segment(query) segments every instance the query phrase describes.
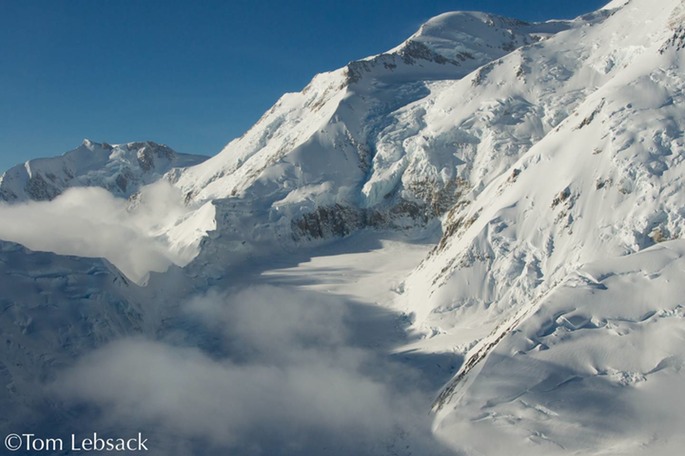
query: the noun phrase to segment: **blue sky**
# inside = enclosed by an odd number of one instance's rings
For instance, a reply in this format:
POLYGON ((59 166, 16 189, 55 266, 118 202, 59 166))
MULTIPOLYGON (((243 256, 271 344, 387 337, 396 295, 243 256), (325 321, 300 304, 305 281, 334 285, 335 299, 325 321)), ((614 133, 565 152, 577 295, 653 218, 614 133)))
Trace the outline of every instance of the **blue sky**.
POLYGON ((347 62, 392 48, 413 33, 423 21, 444 11, 479 10, 530 20, 573 17, 602 7, 609 0, 577 0, 573 2, 551 2, 547 0, 451 0, 350 0, 339 2, 320 0, 225 0, 41 0, 0 0, 0 171, 33 157, 58 155, 79 145, 83 138, 112 143, 147 140, 164 143, 181 152, 215 154, 230 140, 245 131, 285 92, 300 91, 314 74, 344 66, 347 62))

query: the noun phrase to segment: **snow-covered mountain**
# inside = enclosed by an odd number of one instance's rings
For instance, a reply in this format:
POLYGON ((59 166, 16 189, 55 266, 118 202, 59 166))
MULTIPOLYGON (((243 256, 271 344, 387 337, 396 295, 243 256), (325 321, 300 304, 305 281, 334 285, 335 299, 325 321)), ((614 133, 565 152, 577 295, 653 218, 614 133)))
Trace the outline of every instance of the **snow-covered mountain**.
MULTIPOLYGON (((508 169, 526 151, 573 112, 574 108, 610 76, 593 68, 614 57, 610 48, 601 47, 592 55, 584 55, 563 37, 602 24, 613 12, 610 8, 573 20, 532 24, 482 13, 446 13, 427 22, 410 39, 386 53, 353 62, 339 70, 318 75, 302 92, 285 95, 247 132, 205 163, 182 172, 177 183, 189 200, 200 202, 210 200, 229 202, 217 217, 219 226, 254 225, 255 214, 262 214, 256 230, 265 225, 268 234, 253 235, 259 240, 276 232, 279 239, 321 238, 344 235, 365 226, 404 228, 425 224, 480 192, 489 182, 508 169), (558 33, 557 46, 544 44, 558 33), (240 221, 245 213, 251 220, 240 221)), ((240 243, 253 237, 251 232, 240 231, 240 243)))
MULTIPOLYGON (((559 280, 577 266, 603 257, 630 254, 662 241, 682 237, 683 222, 682 203, 683 89, 681 54, 674 42, 683 15, 681 2, 664 2, 658 10, 647 12, 646 2, 632 1, 598 25, 567 31, 537 46, 521 49, 502 59, 488 77, 486 92, 496 97, 504 90, 516 97, 523 95, 553 107, 545 109, 561 119, 553 129, 544 128, 542 137, 524 151, 480 192, 470 192, 468 204, 454 206, 444 220, 444 237, 412 279, 419 296, 432 296, 423 306, 412 305, 421 324, 430 325, 447 317, 436 309, 458 316, 462 323, 488 333, 484 320, 513 310, 559 280), (536 62, 540 69, 530 69, 526 84, 517 80, 504 84, 505 79, 524 57, 536 62), (477 314, 478 323, 466 322, 470 313, 477 314), (651 27, 641 26, 649 13, 651 27), (552 92, 545 92, 549 84, 558 85, 552 92), (557 72, 549 70, 552 60, 557 66, 557 72), (562 66, 561 57, 573 57, 562 66)), ((524 119, 513 122, 525 129, 524 119)))
MULTIPOLYGON (((265 394, 284 407, 301 407, 296 377, 311 368, 319 375, 305 380, 324 407, 309 425, 313 430, 333 414, 343 421, 363 395, 344 396, 346 385, 365 391, 370 384, 391 398, 399 391, 395 368, 384 364, 394 374, 367 371, 369 355, 340 348, 346 332, 323 321, 355 322, 350 332, 390 357, 400 356, 423 376, 422 396, 387 412, 433 409, 432 430, 445 454, 674 454, 684 443, 679 433, 685 418, 679 395, 685 357, 683 306, 685 106, 685 3, 681 0, 614 0, 601 10, 570 21, 529 23, 482 13, 447 13, 430 20, 397 48, 316 76, 301 93, 286 94, 247 132, 205 162, 149 143, 108 146, 88 142, 61 158, 30 162, 9 171, 0 179, 3 200, 52 199, 68 187, 96 185, 127 198, 162 176, 174 185, 184 210, 170 211, 150 231, 183 256, 166 272, 151 273, 145 286, 130 284, 106 261, 34 253, 8 242, 0 248, 0 266, 13 275, 46 288, 25 288, 33 303, 47 297, 58 324, 41 326, 41 338, 53 341, 82 317, 53 310, 83 293, 85 307, 106 330, 77 333, 82 349, 63 354, 59 344, 34 350, 31 322, 45 321, 41 305, 18 305, 23 291, 6 292, 10 305, 0 319, 14 343, 1 360, 6 379, 29 378, 16 361, 25 355, 43 376, 58 359, 77 380, 80 373, 140 364, 123 353, 139 347, 145 362, 177 374, 182 389, 192 388, 179 365, 202 371, 201 388, 228 398, 234 393, 214 376, 222 374, 243 386, 259 380, 265 394), (327 292, 359 301, 344 306, 353 316, 323 315, 287 303, 288 316, 277 306, 290 298, 271 292, 242 294, 238 302, 256 301, 254 315, 225 295, 239 284, 271 280, 277 286, 322 291, 317 275, 339 274, 342 285, 328 284, 327 292), (391 348, 368 334, 373 325, 360 319, 357 306, 382 309, 407 336, 391 348), (363 230, 370 237, 398 236, 412 248, 393 247, 391 255, 375 255, 386 243, 338 241, 363 230), (355 374, 353 379, 321 391, 315 378, 328 378, 331 359, 355 374), (107 342, 134 332, 155 342, 134 342, 108 349, 107 342), (398 281, 396 271, 405 270, 432 238, 434 244, 417 267, 398 281), (267 381, 275 368, 292 402, 281 403, 280 389, 267 381), (390 284, 379 259, 397 258, 390 284), (279 268, 289 261, 290 270, 306 270, 291 281, 279 268), (75 364, 70 358, 92 349, 95 354, 75 364), (332 244, 335 256, 315 250, 332 244), (273 350, 284 356, 277 361, 264 354, 273 350), (321 344, 321 327, 332 339, 321 344), (373 292, 370 283, 395 297, 373 292), (199 308, 205 320, 192 320, 199 308), (363 266, 370 279, 359 279, 363 266)), ((149 398, 150 385, 138 377, 120 380, 150 416, 119 415, 120 421, 167 422, 171 436, 186 428, 160 411, 183 415, 149 398)), ((389 443, 355 451, 361 454, 408 454, 425 446, 405 432, 415 424, 392 422, 397 431, 377 430, 389 443)), ((222 429, 200 430, 187 436, 247 452, 255 429, 222 429), (235 431, 247 440, 222 440, 235 431)), ((112 404, 108 388, 86 381, 81 400, 94 407, 112 404)), ((252 414, 265 418, 259 395, 249 394, 252 414)), ((197 407, 233 422, 208 400, 197 407)), ((161 398, 176 387, 161 374, 161 398)), ((14 394, 2 403, 31 408, 14 394)), ((295 299, 317 303, 322 297, 306 294, 295 299)), ((305 438, 307 452, 318 446, 305 438)))
POLYGON ((127 198, 138 191, 142 186, 154 182, 175 168, 181 168, 199 164, 208 157, 177 153, 167 146, 148 141, 114 145, 92 142, 86 138, 79 147, 58 157, 28 160, 25 164, 14 166, 0 176, 0 199, 9 202, 41 201, 53 199, 70 187, 103 187, 114 195, 127 198))
MULTIPOLYGON (((424 222, 441 214, 453 204, 468 186, 471 166, 463 172, 458 165, 470 160, 471 149, 456 155, 453 127, 428 136, 424 135, 426 109, 432 104, 429 97, 444 86, 460 80, 473 71, 521 46, 536 42, 555 32, 588 23, 584 21, 532 24, 481 13, 448 13, 432 19, 404 43, 389 52, 354 62, 339 70, 318 75, 301 93, 287 94, 247 132, 205 163, 182 172, 177 184, 192 199, 198 201, 236 197, 259 206, 286 236, 324 237, 333 234, 345 234, 365 225, 391 225, 401 216, 424 222)), ((461 140, 473 142, 473 138, 462 135, 461 140)), ((461 99, 454 97, 452 103, 459 104, 461 99)))
MULTIPOLYGON (((531 48, 524 48, 502 59, 488 77, 491 92, 545 89, 549 83, 565 84, 547 98, 543 92, 535 99, 559 105, 564 96, 566 115, 466 205, 453 208, 443 222, 444 235, 437 247, 405 283, 404 309, 415 313, 415 328, 431 336, 423 342, 428 349, 453 347, 466 361, 435 403, 438 433, 461 450, 500 454, 514 442, 527 452, 546 454, 577 451, 634 454, 645 451, 670 455, 681 443, 667 421, 637 432, 640 412, 630 410, 644 406, 645 416, 673 413, 664 396, 637 393, 631 377, 646 378, 659 371, 652 381, 668 391, 671 378, 678 378, 683 357, 679 282, 683 271, 678 265, 683 231, 684 88, 681 37, 685 9, 681 1, 661 2, 657 9, 648 2, 634 0, 617 9, 599 25, 567 31, 531 48), (518 62, 527 59, 537 65, 524 73, 525 84, 502 83, 518 62), (672 324, 679 329, 661 331, 658 340, 651 339, 651 329, 672 324), (655 248, 651 254, 638 252, 673 238, 671 248, 655 248), (495 429, 512 437, 488 441, 487 434, 495 429), (587 273, 590 264, 599 261, 601 273, 587 273), (459 442, 461 431, 474 436, 472 441, 459 442), (617 332, 611 322, 624 321, 627 327, 617 332), (613 276, 626 276, 625 280, 603 282, 613 276), (467 429, 476 428, 485 432, 477 437, 467 429), (618 343, 616 335, 631 335, 618 343), (562 343, 573 338, 579 345, 562 343)), ((670 417, 682 423, 681 412, 670 417)))

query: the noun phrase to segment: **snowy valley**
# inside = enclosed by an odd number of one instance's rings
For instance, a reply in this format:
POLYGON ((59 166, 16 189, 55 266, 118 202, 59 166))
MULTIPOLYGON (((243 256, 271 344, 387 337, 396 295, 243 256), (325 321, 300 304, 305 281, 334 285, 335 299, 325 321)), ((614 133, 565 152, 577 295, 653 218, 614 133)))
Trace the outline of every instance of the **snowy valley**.
POLYGON ((685 404, 679 393, 685 374, 685 159, 685 3, 681 0, 614 0, 599 11, 571 20, 531 23, 475 12, 446 13, 430 20, 398 47, 316 76, 301 92, 286 94, 250 129, 211 158, 181 154, 153 142, 112 145, 88 141, 62 156, 28 161, 0 175, 0 381, 1 431, 45 435, 147 433, 151 454, 503 455, 507 454, 676 455, 684 446, 685 404))

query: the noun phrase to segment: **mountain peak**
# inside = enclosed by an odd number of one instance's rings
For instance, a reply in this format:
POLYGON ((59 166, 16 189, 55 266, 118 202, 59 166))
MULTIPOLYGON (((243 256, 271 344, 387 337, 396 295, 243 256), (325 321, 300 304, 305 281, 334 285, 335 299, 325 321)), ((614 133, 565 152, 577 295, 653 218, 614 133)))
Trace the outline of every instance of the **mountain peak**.
POLYGON ((0 177, 0 200, 15 202, 30 200, 52 200, 68 188, 88 186, 103 187, 118 196, 127 197, 136 192, 143 185, 155 181, 174 168, 190 166, 201 163, 208 157, 185 154, 179 154, 167 146, 148 141, 111 145, 107 143, 99 143, 86 138, 82 142, 80 146, 57 157, 33 159, 10 169, 0 177))
POLYGON ((84 149, 90 152, 103 151, 112 151, 116 146, 111 145, 105 142, 100 143, 89 139, 88 138, 84 138, 80 146, 77 148, 65 153, 64 155, 68 154, 73 153, 78 150, 82 150, 84 149))
POLYGON ((351 62, 346 68, 349 84, 355 84, 367 78, 384 82, 400 82, 404 81, 457 79, 484 65, 496 60, 521 47, 536 43, 560 32, 583 24, 571 21, 555 20, 538 23, 531 23, 520 20, 487 13, 470 11, 455 11, 441 14, 430 19, 420 26, 419 30, 395 48, 380 54, 351 62))

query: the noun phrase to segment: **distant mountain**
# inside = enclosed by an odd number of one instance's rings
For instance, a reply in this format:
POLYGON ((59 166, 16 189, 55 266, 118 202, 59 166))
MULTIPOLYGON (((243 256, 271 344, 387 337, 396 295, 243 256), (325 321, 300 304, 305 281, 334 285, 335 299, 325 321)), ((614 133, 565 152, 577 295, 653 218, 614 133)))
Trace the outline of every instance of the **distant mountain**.
POLYGON ((59 157, 34 159, 10 169, 0 176, 0 199, 11 202, 52 200, 68 188, 93 186, 105 188, 116 196, 127 197, 137 192, 141 186, 154 182, 166 173, 175 168, 191 166, 203 162, 208 157, 178 153, 166 146, 147 141, 115 145, 96 143, 86 139, 79 147, 59 157))

